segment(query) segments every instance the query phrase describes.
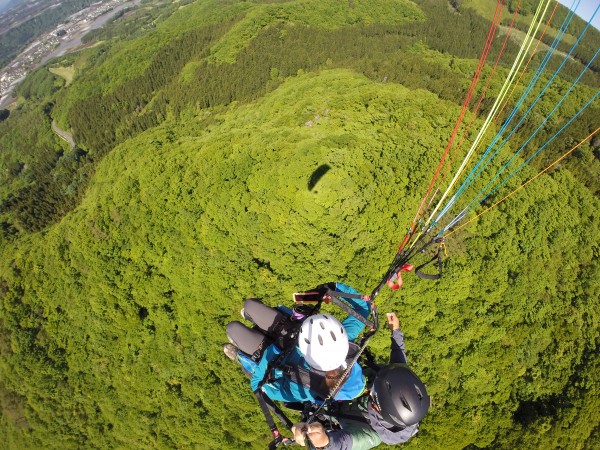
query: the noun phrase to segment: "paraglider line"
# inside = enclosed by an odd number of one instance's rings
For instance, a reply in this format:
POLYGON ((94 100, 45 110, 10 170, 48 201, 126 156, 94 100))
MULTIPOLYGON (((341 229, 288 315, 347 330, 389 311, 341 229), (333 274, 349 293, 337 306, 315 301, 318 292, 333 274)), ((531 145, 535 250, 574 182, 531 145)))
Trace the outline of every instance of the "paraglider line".
POLYGON ((444 236, 446 238, 453 234, 459 230, 475 220, 511 196, 518 191, 526 186, 541 175, 545 173, 561 161, 600 131, 600 127, 593 132, 571 149, 540 172, 517 188, 489 207, 471 219, 450 232, 444 236))

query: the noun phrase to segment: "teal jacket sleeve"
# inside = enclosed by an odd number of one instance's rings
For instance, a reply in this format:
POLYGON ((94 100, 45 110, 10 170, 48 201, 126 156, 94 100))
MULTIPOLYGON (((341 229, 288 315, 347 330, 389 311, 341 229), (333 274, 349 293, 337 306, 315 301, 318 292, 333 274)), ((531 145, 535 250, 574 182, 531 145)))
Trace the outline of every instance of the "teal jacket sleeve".
POLYGON ((269 363, 278 356, 282 352, 273 344, 264 350, 263 356, 257 365, 254 371, 251 381, 251 388, 254 392, 257 388, 258 390, 259 385, 265 376, 267 368, 269 363))
MULTIPOLYGON (((347 332, 349 341, 353 341, 357 338, 364 328, 364 324, 359 320, 350 315, 341 322, 347 332)), ((370 303, 362 300, 341 297, 347 303, 357 312, 364 317, 367 318, 370 313, 370 303)), ((359 294, 361 293, 349 286, 342 283, 336 282, 336 291, 352 294, 359 294)))

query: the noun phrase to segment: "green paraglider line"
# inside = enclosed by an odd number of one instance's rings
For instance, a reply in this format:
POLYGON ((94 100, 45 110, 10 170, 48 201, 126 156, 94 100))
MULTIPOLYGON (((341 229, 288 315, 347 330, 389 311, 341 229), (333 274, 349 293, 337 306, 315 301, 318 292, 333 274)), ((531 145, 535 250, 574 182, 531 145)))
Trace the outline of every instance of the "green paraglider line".
POLYGON ((458 231, 492 209, 523 188, 540 176, 548 171, 553 167, 560 162, 583 144, 589 140, 600 131, 600 127, 593 132, 575 146, 565 153, 559 158, 533 177, 490 206, 469 220, 443 236, 446 238, 458 231))

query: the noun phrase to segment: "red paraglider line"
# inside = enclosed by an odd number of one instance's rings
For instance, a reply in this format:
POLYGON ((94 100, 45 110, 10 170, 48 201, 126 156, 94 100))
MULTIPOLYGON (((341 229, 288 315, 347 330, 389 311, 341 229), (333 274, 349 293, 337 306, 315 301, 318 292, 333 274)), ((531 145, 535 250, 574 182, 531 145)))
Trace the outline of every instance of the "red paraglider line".
POLYGON ((465 100, 451 136, 433 177, 424 196, 406 235, 405 236, 397 252, 401 253, 405 246, 416 232, 415 226, 425 204, 437 179, 460 127, 469 105, 483 68, 493 41, 500 19, 503 6, 502 0, 497 0, 496 9, 494 15, 483 50, 465 100))
POLYGON ((474 109, 474 112, 470 121, 462 135, 461 139, 453 154, 449 164, 447 165, 444 173, 438 183, 438 187, 435 192, 431 197, 431 200, 428 205, 429 207, 440 187, 443 180, 447 177, 459 151, 466 139, 469 130, 477 117, 481 104, 494 77, 506 47, 507 42, 511 35, 517 15, 520 9, 521 0, 519 2, 515 10, 511 23, 507 32, 495 64, 488 78, 486 85, 481 94, 477 104, 474 109))

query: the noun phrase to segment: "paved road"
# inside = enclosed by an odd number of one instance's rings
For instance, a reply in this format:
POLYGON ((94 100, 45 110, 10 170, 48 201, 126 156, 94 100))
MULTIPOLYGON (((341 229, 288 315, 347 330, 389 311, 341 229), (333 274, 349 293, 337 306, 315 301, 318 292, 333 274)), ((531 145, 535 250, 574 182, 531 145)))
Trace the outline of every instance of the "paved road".
POLYGON ((62 56, 70 50, 75 49, 81 45, 83 36, 95 29, 100 28, 104 25, 118 13, 125 8, 139 5, 141 0, 132 0, 121 4, 112 10, 94 20, 95 21, 79 32, 75 33, 70 39, 62 42, 58 47, 45 57, 35 66, 36 68, 41 66, 51 59, 58 56, 62 56))
POLYGON ((55 121, 53 121, 52 124, 52 129, 57 135, 68 143, 72 150, 75 146, 75 143, 71 134, 61 129, 56 125, 55 121))
MULTIPOLYGON (((125 8, 139 5, 142 0, 131 0, 121 4, 109 12, 99 17, 92 23, 66 41, 64 41, 54 50, 34 66, 27 70, 27 73, 41 66, 52 58, 63 55, 71 50, 77 50, 81 44, 81 38, 91 30, 101 27, 118 13, 125 8)), ((23 78, 15 81, 12 87, 8 89, 0 99, 0 109, 7 106, 15 100, 12 95, 13 89, 23 78)), ((17 60, 13 60, 9 65, 14 63, 17 60)))

